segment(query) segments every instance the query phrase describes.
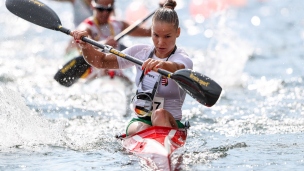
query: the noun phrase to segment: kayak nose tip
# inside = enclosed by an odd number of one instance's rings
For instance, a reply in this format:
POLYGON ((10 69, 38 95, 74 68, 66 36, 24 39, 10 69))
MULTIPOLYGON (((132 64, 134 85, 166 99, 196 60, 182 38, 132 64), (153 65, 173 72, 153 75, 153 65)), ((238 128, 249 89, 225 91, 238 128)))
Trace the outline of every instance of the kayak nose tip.
POLYGON ((108 72, 108 76, 109 75, 111 79, 113 79, 115 75, 115 71, 113 70, 109 70, 108 72))

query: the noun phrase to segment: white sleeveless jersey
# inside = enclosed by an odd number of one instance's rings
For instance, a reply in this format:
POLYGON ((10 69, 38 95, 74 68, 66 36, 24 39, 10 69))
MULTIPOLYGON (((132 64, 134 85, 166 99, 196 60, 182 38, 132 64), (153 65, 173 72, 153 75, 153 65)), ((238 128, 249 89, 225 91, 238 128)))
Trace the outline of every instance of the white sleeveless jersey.
MULTIPOLYGON (((186 96, 186 92, 178 87, 174 80, 162 77, 156 94, 155 96, 164 98, 164 102, 163 107, 166 110, 171 113, 176 120, 182 120, 182 106, 186 96)), ((153 46, 145 45, 136 45, 121 51, 124 53, 134 57, 143 61, 147 59, 154 48, 153 46)), ((186 69, 193 69, 193 62, 183 50, 178 47, 174 54, 169 57, 168 61, 170 61, 183 64, 186 69)), ((140 77, 143 71, 142 71, 141 67, 131 62, 120 57, 117 57, 118 63, 120 69, 124 69, 129 67, 136 66, 136 84, 138 87, 140 77)), ((153 76, 158 73, 152 71, 143 77, 143 89, 150 89, 154 86, 151 82, 153 76)), ((151 57, 154 59, 167 61, 167 58, 161 59, 155 56, 151 57)))
POLYGON ((122 31, 123 27, 123 23, 114 19, 110 19, 109 23, 105 24, 101 26, 97 26, 94 22, 94 18, 92 17, 90 17, 86 19, 79 25, 78 29, 82 30, 87 27, 91 30, 93 38, 95 39, 95 37, 99 37, 99 39, 95 41, 102 41, 106 39, 110 36, 114 36, 118 34, 122 31), (111 31, 111 27, 113 29, 114 35, 112 35, 111 31))

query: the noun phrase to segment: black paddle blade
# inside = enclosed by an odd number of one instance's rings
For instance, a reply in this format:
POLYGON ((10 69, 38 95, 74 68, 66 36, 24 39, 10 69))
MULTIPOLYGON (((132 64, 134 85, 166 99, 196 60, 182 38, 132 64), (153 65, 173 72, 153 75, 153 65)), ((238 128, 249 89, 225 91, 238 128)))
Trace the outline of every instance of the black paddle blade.
POLYGON ((216 103, 220 96, 222 89, 217 83, 210 78, 199 73, 191 70, 189 69, 181 69, 172 74, 171 78, 177 82, 179 86, 200 103, 208 107, 212 106, 216 103))
POLYGON ((8 10, 17 16, 37 25, 44 27, 49 29, 56 30, 61 26, 61 22, 59 18, 55 12, 46 5, 41 2, 37 0, 6 0, 6 6, 8 10))
POLYGON ((64 86, 69 87, 75 83, 80 78, 84 75, 91 66, 86 62, 82 56, 80 56, 71 60, 67 63, 66 63, 62 69, 61 69, 55 74, 54 79, 59 83, 64 86))

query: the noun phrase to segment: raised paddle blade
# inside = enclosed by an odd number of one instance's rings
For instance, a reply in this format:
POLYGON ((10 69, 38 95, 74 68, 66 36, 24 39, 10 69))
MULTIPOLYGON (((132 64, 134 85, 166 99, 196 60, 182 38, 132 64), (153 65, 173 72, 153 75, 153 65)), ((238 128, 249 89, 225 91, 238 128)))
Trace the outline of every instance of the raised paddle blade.
POLYGON ((39 1, 35 0, 6 0, 6 6, 8 10, 17 16, 37 25, 44 27, 49 29, 56 30, 61 26, 61 22, 59 18, 55 12, 53 10, 43 3, 39 1))
POLYGON ((197 72, 193 71, 189 69, 182 69, 177 71, 172 74, 171 78, 177 82, 179 86, 200 103, 208 107, 212 106, 216 103, 220 96, 222 89, 217 83, 210 78, 197 72))

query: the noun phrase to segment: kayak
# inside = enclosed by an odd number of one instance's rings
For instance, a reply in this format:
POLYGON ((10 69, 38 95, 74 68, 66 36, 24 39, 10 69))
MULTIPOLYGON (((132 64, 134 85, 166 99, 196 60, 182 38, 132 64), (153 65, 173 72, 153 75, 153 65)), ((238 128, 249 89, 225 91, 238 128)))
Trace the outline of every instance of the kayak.
POLYGON ((189 127, 182 129, 177 129, 173 128, 156 126, 152 126, 131 136, 121 135, 115 137, 121 139, 122 145, 126 150, 145 160, 149 167, 152 167, 153 170, 171 170, 170 155, 177 149, 181 147, 185 144, 187 136, 187 130, 189 127))

